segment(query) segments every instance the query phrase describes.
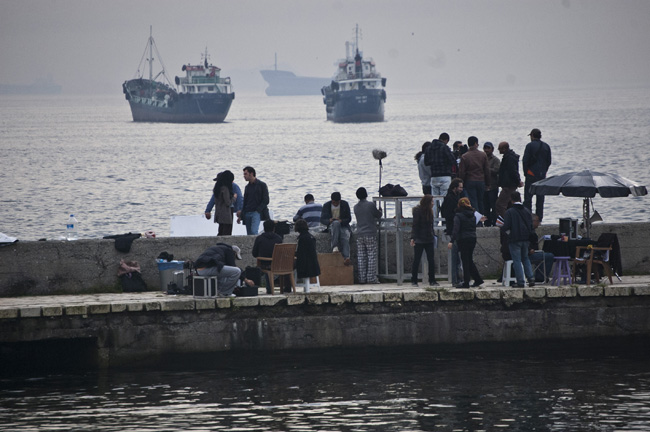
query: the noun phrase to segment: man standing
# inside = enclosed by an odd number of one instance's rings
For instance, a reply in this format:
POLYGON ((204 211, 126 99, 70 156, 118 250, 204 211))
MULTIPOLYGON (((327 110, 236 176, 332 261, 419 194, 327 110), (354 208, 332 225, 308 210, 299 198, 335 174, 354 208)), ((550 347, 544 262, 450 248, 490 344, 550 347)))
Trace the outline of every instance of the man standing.
POLYGON ((310 192, 304 196, 305 205, 301 206, 293 218, 294 223, 295 222, 300 219, 304 219, 307 223, 310 229, 315 229, 320 227, 320 219, 322 211, 323 206, 314 202, 314 197, 310 192))
MULTIPOLYGON (((523 171, 525 176, 524 197, 523 205, 532 211, 532 198, 531 185, 536 182, 545 178, 548 170, 552 162, 550 146, 541 140, 542 135, 540 130, 536 128, 530 132, 531 142, 526 145, 522 161, 523 165, 523 171)), ((544 195, 536 195, 535 213, 539 216, 541 222, 543 218, 544 195)))
POLYGON ((243 169, 243 174, 244 178, 248 183, 245 187, 243 207, 237 214, 237 224, 243 220, 246 226, 247 235, 255 235, 258 233, 260 221, 268 219, 268 213, 269 195, 267 185, 256 177, 256 170, 252 167, 248 166, 243 169))
POLYGON ((438 139, 434 139, 425 151, 425 164, 430 167, 431 175, 431 194, 434 196, 445 196, 449 187, 451 180, 453 168, 456 164, 456 160, 453 154, 447 144, 449 141, 449 135, 446 133, 441 133, 438 139))
POLYGON ((478 150, 478 139, 474 136, 469 136, 468 141, 469 151, 462 156, 459 169, 459 176, 463 181, 465 190, 473 208, 480 213, 485 215, 484 198, 485 188, 490 186, 490 175, 487 157, 485 153, 478 150))
POLYGON ((529 257, 529 245, 530 235, 533 230, 531 211, 521 204, 521 196, 519 192, 515 191, 511 195, 513 206, 507 210, 504 219, 504 223, 501 229, 504 232, 508 232, 508 245, 514 267, 518 287, 525 287, 524 274, 531 288, 535 285, 535 279, 531 264, 529 257))
POLYGON ((340 251, 344 259, 345 265, 350 265, 350 249, 349 245, 350 235, 351 210, 347 201, 341 199, 340 191, 331 193, 331 200, 325 203, 321 215, 321 224, 326 225, 330 233, 332 252, 340 251))
POLYGON ((377 209, 374 203, 369 202, 367 199, 368 194, 365 188, 361 187, 356 191, 356 195, 359 201, 354 207, 354 211, 357 223, 356 232, 357 243, 358 275, 359 283, 363 284, 368 283, 373 284, 380 283, 377 279, 377 221, 381 218, 382 214, 381 210, 377 209))
POLYGON ((519 172, 519 156, 514 151, 510 149, 508 142, 502 141, 498 146, 498 150, 502 157, 499 169, 498 186, 502 188, 495 204, 497 216, 504 217, 513 192, 519 187, 523 186, 519 172))
POLYGON ((240 260, 242 259, 240 249, 236 246, 232 246, 222 243, 217 243, 216 245, 209 248, 201 254, 194 263, 199 276, 217 276, 217 285, 218 295, 224 297, 234 297, 233 292, 240 278, 241 270, 235 265, 235 257, 240 260))
POLYGON ((497 214, 496 213, 496 202, 498 195, 498 178, 500 166, 500 161, 494 154, 494 148, 492 142, 485 142, 483 148, 488 160, 488 164, 490 177, 490 182, 489 186, 486 186, 484 197, 485 212, 486 220, 485 226, 495 226, 497 214))

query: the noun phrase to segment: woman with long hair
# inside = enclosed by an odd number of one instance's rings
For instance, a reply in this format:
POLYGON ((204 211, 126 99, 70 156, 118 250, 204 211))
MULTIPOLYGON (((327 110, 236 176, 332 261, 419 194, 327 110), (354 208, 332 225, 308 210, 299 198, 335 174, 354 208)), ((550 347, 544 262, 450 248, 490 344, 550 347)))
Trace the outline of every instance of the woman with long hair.
POLYGON ((231 171, 227 170, 218 174, 216 182, 213 191, 215 204, 214 215, 214 222, 219 224, 218 231, 218 236, 228 236, 232 234, 233 222, 233 215, 231 206, 235 201, 237 196, 233 191, 234 174, 231 171))
POLYGON ((425 194, 418 205, 412 209, 413 215, 413 221, 410 239, 410 243, 414 248, 414 257, 412 267, 412 274, 411 281, 413 286, 418 286, 418 271, 423 251, 426 251, 427 259, 429 270, 429 286, 439 286, 435 279, 434 254, 434 242, 435 238, 433 226, 433 197, 429 194, 425 194))
POLYGON ((473 287, 478 287, 484 282, 479 273, 473 261, 473 252, 477 242, 476 231, 476 227, 477 223, 474 209, 471 205, 469 198, 465 197, 459 199, 454 220, 451 241, 448 245, 449 250, 453 247, 453 242, 456 241, 459 247, 463 269, 464 282, 455 286, 458 288, 470 288, 470 279, 474 279, 473 287))

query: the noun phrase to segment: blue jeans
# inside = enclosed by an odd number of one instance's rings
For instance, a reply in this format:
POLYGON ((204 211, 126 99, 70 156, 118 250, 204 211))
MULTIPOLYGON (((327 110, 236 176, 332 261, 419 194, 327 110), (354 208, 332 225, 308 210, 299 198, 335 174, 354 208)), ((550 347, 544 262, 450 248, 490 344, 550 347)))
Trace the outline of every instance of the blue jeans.
POLYGON ((484 209, 484 205, 485 181, 468 181, 464 183, 464 188, 470 201, 472 206, 475 210, 485 216, 484 209))
POLYGON ((516 278, 518 286, 525 286, 524 273, 527 280, 534 279, 534 275, 528 253, 529 253, 529 241, 521 241, 517 242, 509 242, 509 249, 513 263, 516 278))
POLYGON ((441 176, 439 177, 431 177, 431 195, 438 196, 446 196, 451 182, 451 176, 441 176))
POLYGON ((257 235, 258 233, 261 217, 260 212, 248 212, 243 215, 243 220, 246 227, 247 235, 257 235))

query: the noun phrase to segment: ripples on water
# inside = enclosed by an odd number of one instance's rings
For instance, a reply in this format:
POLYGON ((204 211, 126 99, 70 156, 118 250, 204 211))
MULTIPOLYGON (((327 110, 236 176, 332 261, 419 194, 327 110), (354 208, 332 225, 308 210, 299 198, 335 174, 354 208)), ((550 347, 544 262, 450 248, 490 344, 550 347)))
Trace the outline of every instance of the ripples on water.
POLYGON ((104 373, 70 373, 4 378, 0 381, 0 430, 151 431, 428 431, 432 430, 489 431, 497 430, 524 431, 540 430, 645 431, 650 430, 650 367, 645 356, 618 354, 610 356, 571 355, 560 352, 544 353, 542 347, 537 354, 515 355, 479 355, 474 352, 446 355, 423 349, 275 354, 251 353, 248 358, 227 356, 190 356, 177 359, 172 367, 132 371, 111 371, 104 373))
MULTIPOLYGON (((549 175, 587 168, 616 172, 646 185, 650 184, 648 147, 650 140, 650 89, 565 90, 490 92, 441 92, 429 94, 389 94, 385 122, 368 124, 334 124, 327 121, 320 96, 282 97, 239 95, 233 104, 227 123, 212 125, 132 123, 129 108, 119 90, 112 96, 0 97, 0 156, 4 164, 0 174, 0 232, 26 240, 61 237, 68 214, 74 212, 80 222, 80 237, 87 238, 152 229, 162 236, 168 236, 170 216, 202 214, 213 186, 212 179, 219 170, 231 169, 242 187, 241 169, 248 164, 256 167, 259 177, 269 185, 272 209, 277 219, 293 217, 306 192, 314 193, 318 202, 325 202, 332 191, 339 190, 353 204, 356 200, 354 193, 359 186, 377 191, 379 166, 370 154, 375 147, 387 151, 381 183, 400 183, 412 195, 419 195, 421 189, 413 157, 424 142, 447 130, 454 141, 476 135, 481 142, 509 140, 513 149, 522 156, 530 129, 539 127, 553 151, 553 163, 549 175)), ((648 221, 646 198, 594 199, 595 207, 606 221, 648 221)), ((582 215, 582 199, 559 196, 546 199, 546 220, 582 215)))

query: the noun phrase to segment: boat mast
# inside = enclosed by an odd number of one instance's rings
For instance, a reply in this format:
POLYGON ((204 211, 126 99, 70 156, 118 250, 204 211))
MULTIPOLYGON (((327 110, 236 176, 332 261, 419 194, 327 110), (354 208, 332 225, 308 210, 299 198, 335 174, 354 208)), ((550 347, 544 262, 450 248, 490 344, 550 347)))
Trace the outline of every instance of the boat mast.
POLYGON ((150 24, 150 28, 149 49, 149 80, 152 81, 153 79, 152 70, 153 56, 152 52, 153 44, 152 30, 152 26, 150 24))
POLYGON ((277 51, 275 54, 275 57, 274 70, 277 71, 277 51))

